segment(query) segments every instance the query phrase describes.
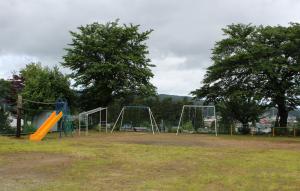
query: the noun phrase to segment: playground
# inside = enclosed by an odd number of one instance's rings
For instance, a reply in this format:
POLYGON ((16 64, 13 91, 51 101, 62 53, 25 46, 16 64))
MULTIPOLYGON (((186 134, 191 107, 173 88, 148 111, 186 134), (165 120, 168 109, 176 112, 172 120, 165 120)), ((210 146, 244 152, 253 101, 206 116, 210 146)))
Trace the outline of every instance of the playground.
MULTIPOLYGON (((92 9, 84 6, 92 2, 83 2, 76 14, 70 14, 74 3, 66 2, 65 8, 60 4, 40 3, 31 9, 21 7, 30 3, 8 3, 12 14, 6 14, 8 19, 4 27, 10 34, 2 37, 8 42, 16 40, 16 44, 2 45, 0 52, 0 191, 100 191, 203 191, 260 191, 270 190, 277 191, 300 190, 300 23, 291 20, 285 24, 263 21, 246 23, 233 19, 225 24, 226 17, 233 15, 231 10, 223 13, 216 8, 232 7, 238 10, 238 18, 244 18, 247 14, 240 14, 243 10, 234 5, 219 6, 215 1, 210 11, 203 2, 198 5, 205 8, 204 16, 197 16, 203 11, 191 11, 196 1, 188 3, 190 8, 185 13, 168 3, 147 3, 142 6, 119 1, 120 8, 107 2, 92 9), (139 10, 155 7, 154 18, 147 18, 145 13, 126 9, 127 5, 139 10), (124 23, 119 19, 110 17, 116 13, 121 17, 133 13, 133 23, 124 23), (216 21, 215 26, 209 21, 210 13, 220 16, 222 22, 216 21), (21 28, 10 28, 10 24, 19 23, 26 19, 21 28), (40 11, 32 18, 28 17, 35 9, 40 11), (55 6, 64 16, 56 17, 55 6), (187 13, 192 13, 187 20, 180 20, 187 13), (167 30, 169 23, 177 24, 167 30), (166 19, 163 15, 170 16, 173 21, 166 19), (113 8, 112 15, 105 11, 113 8), (205 27, 194 30, 196 25, 205 27), (206 37, 201 31, 210 33, 206 37), (76 22, 68 23, 74 17, 76 22), (157 21, 165 26, 156 25, 157 21), (173 17, 172 13, 181 14, 173 17)), ((258 9, 262 11, 262 15, 269 15, 264 8, 258 9)), ((278 10, 272 20, 283 10, 278 10)), ((130 17, 124 17, 125 21, 131 21, 130 17)))
POLYGON ((234 136, 222 135, 217 137, 212 135, 181 134, 177 136, 169 133, 154 135, 146 133, 123 132, 119 133, 89 132, 89 136, 77 136, 58 139, 55 133, 46 136, 45 140, 37 143, 29 141, 27 137, 20 139, 5 137, 0 137, 0 171, 3 176, 0 181, 1 190, 110 190, 267 190, 297 190, 300 186, 300 167, 299 163, 300 153, 300 139, 290 137, 268 137, 234 136))

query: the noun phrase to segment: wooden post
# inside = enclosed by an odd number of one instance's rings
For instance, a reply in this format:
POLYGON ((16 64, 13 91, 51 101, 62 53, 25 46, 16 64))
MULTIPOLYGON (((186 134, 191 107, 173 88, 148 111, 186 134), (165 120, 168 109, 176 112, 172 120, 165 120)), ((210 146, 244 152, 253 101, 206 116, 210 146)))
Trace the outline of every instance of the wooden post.
POLYGON ((230 128, 230 133, 232 137, 233 134, 233 128, 231 123, 230 128))
POLYGON ((80 122, 80 113, 78 116, 78 134, 80 137, 81 131, 81 130, 80 127, 81 129, 80 122))
POLYGON ((100 109, 100 121, 99 126, 100 124, 99 128, 99 132, 101 132, 101 128, 102 120, 101 121, 102 113, 102 109, 100 109))
POLYGON ((272 135, 274 138, 275 134, 275 127, 273 127, 272 130, 272 135))
POLYGON ((88 113, 86 116, 86 129, 85 134, 87 137, 88 133, 88 124, 89 120, 88 122, 89 117, 88 119, 88 113))
POLYGON ((107 130, 108 127, 107 121, 108 119, 108 118, 107 114, 108 116, 107 106, 105 109, 105 122, 106 134, 107 132, 108 128, 107 130))
POLYGON ((17 121, 16 136, 18 138, 20 138, 21 134, 21 117, 22 101, 22 96, 20 95, 18 95, 17 106, 17 121))
POLYGON ((57 127, 58 125, 60 130, 59 134, 59 138, 62 138, 63 124, 63 120, 61 120, 57 123, 57 127))

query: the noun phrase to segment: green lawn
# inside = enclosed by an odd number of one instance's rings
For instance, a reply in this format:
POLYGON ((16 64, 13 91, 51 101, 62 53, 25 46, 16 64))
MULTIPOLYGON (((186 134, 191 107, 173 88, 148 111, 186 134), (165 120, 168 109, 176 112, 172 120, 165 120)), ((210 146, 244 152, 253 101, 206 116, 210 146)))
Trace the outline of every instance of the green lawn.
POLYGON ((70 190, 74 191, 79 190, 162 190, 270 190, 300 190, 300 138, 295 138, 236 136, 222 136, 186 135, 162 134, 158 135, 129 133, 107 134, 92 133, 88 136, 58 139, 55 135, 51 135, 41 142, 30 142, 25 138, 20 140, 0 136, 0 190, 70 190))

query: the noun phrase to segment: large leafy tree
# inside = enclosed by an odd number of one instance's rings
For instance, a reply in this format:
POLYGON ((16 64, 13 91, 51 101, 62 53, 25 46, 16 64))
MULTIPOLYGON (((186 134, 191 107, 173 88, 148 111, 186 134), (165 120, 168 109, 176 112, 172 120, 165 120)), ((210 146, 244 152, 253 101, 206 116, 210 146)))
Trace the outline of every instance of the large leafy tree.
POLYGON ((152 30, 141 32, 139 30, 139 25, 121 25, 116 21, 105 24, 95 23, 78 27, 78 32, 71 32, 72 38, 72 42, 66 50, 66 54, 63 59, 62 65, 71 69, 72 73, 71 75, 74 79, 78 87, 82 90, 81 95, 82 104, 84 108, 91 108, 97 105, 107 105, 112 102, 115 98, 125 97, 129 95, 138 95, 140 96, 151 95, 155 93, 155 87, 149 82, 153 74, 150 68, 155 66, 150 64, 150 60, 147 56, 148 52, 148 48, 145 42, 148 38, 152 30))
MULTIPOLYGON (((74 103, 75 95, 72 89, 70 89, 70 82, 67 76, 61 73, 57 67, 51 69, 48 67, 42 67, 40 63, 33 63, 26 65, 26 67, 20 71, 20 75, 25 81, 25 86, 22 91, 22 95, 24 99, 31 100, 37 102, 55 102, 59 98, 64 98, 68 100, 70 104, 74 103)), ((25 107, 32 109, 44 109, 46 105, 29 102, 24 101, 25 107)), ((52 107, 53 109, 53 105, 49 105, 52 107)))
MULTIPOLYGON (((238 24, 233 24, 222 30, 226 38, 216 43, 213 52, 212 59, 215 63, 209 67, 201 88, 192 93, 200 97, 205 97, 209 100, 217 102, 226 99, 237 92, 243 92, 240 101, 246 102, 250 100, 258 106, 263 106, 276 107, 278 110, 278 120, 277 125, 283 127, 287 127, 287 122, 288 112, 296 108, 300 101, 299 97, 300 57, 300 24, 291 24, 287 27, 278 26, 272 27, 257 26, 238 24)), ((244 111, 239 114, 243 115, 244 111)))
POLYGON ((11 93, 11 84, 8 80, 0 79, 0 103, 8 102, 7 101, 7 100, 11 93))
POLYGON ((288 113, 296 108, 300 103, 299 94, 300 96, 300 25, 296 23, 292 23, 287 27, 278 26, 274 27, 269 26, 265 27, 259 26, 253 36, 254 45, 251 47, 253 59, 255 64, 251 69, 257 74, 258 81, 256 90, 260 95, 268 101, 270 101, 270 106, 274 106, 278 109, 276 126, 286 127, 287 123, 288 113))

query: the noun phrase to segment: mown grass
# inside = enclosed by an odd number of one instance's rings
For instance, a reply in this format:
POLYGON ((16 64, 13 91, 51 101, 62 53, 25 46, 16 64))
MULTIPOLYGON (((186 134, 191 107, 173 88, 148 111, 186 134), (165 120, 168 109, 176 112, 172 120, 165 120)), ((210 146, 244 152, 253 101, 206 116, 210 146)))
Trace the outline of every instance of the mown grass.
POLYGON ((227 134, 223 135, 222 133, 221 135, 219 135, 222 139, 235 140, 257 140, 268 141, 275 142, 284 141, 295 142, 299 142, 300 144, 300 139, 299 137, 287 136, 273 136, 269 134, 267 135, 233 135, 232 136, 227 134))
MULTIPOLYGON (((12 138, 0 137, 0 171, 2 179, 0 190, 70 190, 74 191, 79 190, 178 190, 292 190, 300 190, 300 149, 272 149, 256 147, 230 147, 180 146, 122 143, 113 140, 113 135, 92 135, 87 137, 64 138, 64 139, 49 138, 41 142, 30 142, 26 139, 18 140, 12 138), (14 174, 10 174, 9 171, 16 170, 13 165, 22 163, 22 157, 26 155, 30 160, 30 154, 37 154, 43 152, 43 157, 39 160, 27 161, 25 165, 33 173, 23 172, 21 168, 19 173, 25 178, 15 179, 14 174), (68 160, 64 159, 58 163, 63 165, 50 166, 51 161, 44 166, 39 163, 47 157, 54 159, 60 155, 69 156, 68 160), (35 173, 39 175, 41 181, 36 181, 35 173), (12 168, 5 168, 9 163, 12 168), (5 181, 10 183, 5 185, 5 181)), ((245 140, 249 138, 222 136, 215 141, 245 140)), ((265 140, 269 141, 269 138, 259 137, 263 145, 265 140)), ((139 135, 138 139, 143 139, 143 135, 139 135)), ((288 139, 293 140, 298 144, 298 139, 288 139)), ((119 134, 115 136, 132 136, 119 134)), ((279 143, 286 139, 278 139, 279 143)), ((272 142, 277 141, 272 138, 272 142)))

